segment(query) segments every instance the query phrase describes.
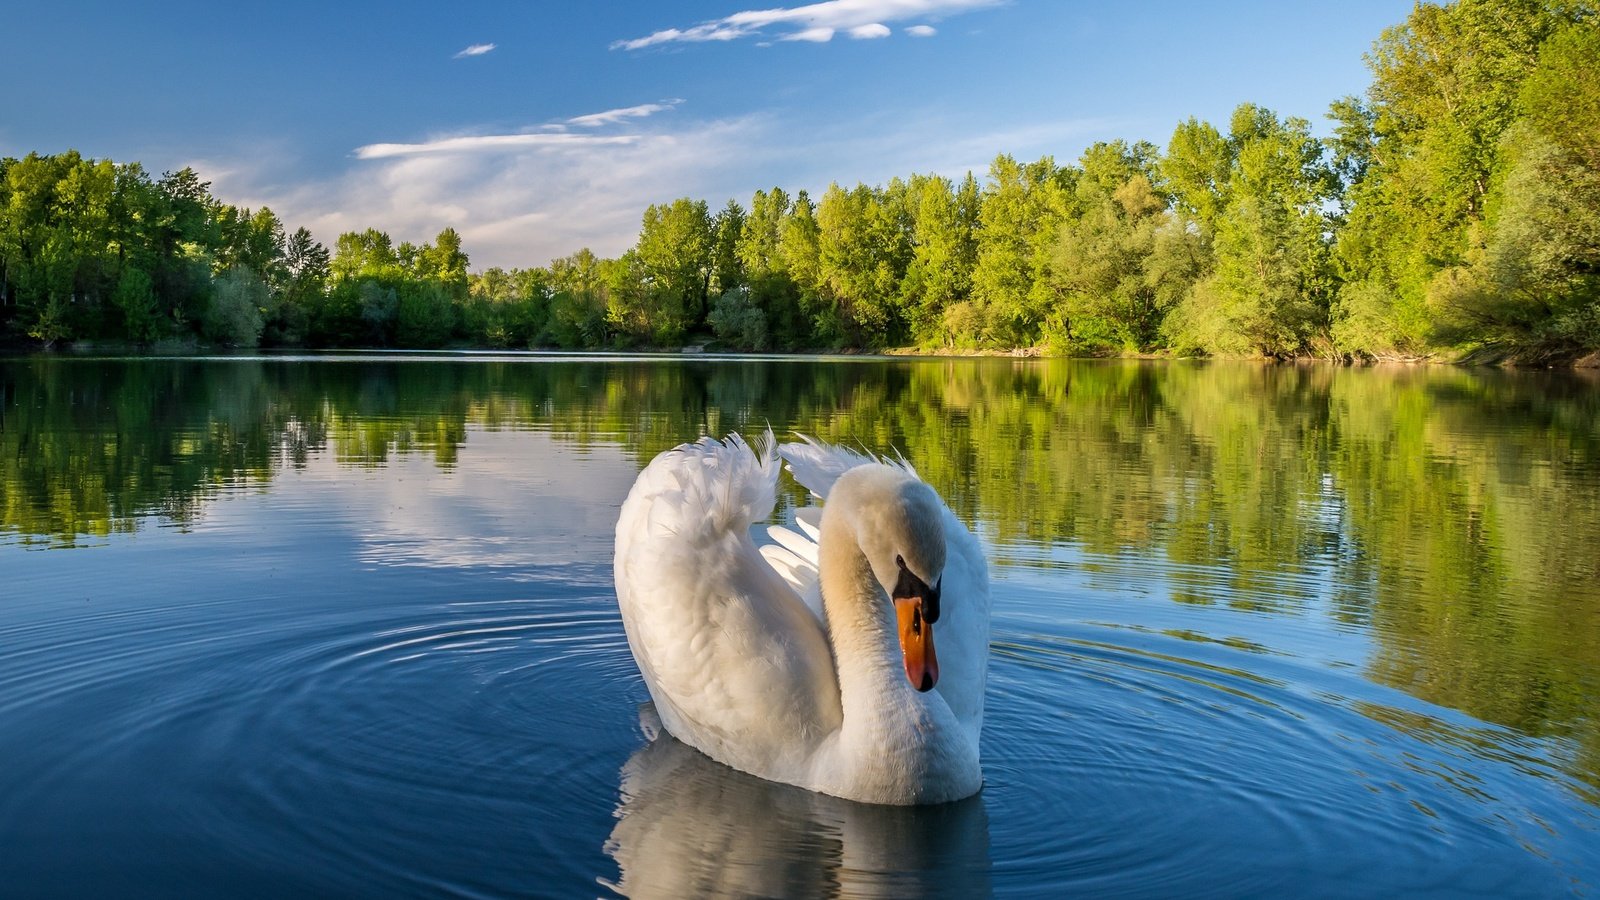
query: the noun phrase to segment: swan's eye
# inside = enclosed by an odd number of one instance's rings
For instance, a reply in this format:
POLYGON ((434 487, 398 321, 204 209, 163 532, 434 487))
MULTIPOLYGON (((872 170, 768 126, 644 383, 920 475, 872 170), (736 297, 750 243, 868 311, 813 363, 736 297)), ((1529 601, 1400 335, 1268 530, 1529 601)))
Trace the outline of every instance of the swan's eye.
POLYGON ((910 571, 905 564, 902 556, 896 555, 896 562, 899 569, 898 579, 892 593, 892 599, 919 599, 921 608, 921 618, 930 624, 936 623, 939 617, 942 581, 942 576, 934 586, 930 587, 927 583, 910 571))

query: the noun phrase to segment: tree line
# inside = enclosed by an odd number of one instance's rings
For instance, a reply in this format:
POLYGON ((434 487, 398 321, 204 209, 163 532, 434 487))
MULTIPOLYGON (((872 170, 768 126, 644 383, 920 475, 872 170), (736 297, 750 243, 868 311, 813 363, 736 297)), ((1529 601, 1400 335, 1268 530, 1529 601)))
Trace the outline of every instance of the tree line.
POLYGON ((1319 139, 1306 120, 1243 103, 1223 127, 1193 118, 1178 124, 1167 143, 1111 141, 1091 145, 1074 164, 996 157, 983 179, 914 175, 881 185, 830 186, 818 197, 774 187, 716 210, 687 197, 645 209, 636 245, 612 260, 584 250, 541 267, 470 271, 460 235, 448 227, 420 248, 375 229, 341 234, 331 252, 302 227, 291 233, 273 213, 223 204, 192 169, 152 177, 140 166, 65 154, 0 160, 0 329, 38 342, 202 340, 223 346, 669 348, 699 341, 744 350, 909 346, 948 349, 1043 347, 1066 353, 1172 352, 1268 356, 1422 357, 1482 348, 1531 359, 1576 356, 1600 348, 1600 23, 1592 6, 1547 0, 1461 0, 1420 6, 1380 37, 1366 58, 1374 78, 1366 96, 1331 103, 1332 136, 1319 139))

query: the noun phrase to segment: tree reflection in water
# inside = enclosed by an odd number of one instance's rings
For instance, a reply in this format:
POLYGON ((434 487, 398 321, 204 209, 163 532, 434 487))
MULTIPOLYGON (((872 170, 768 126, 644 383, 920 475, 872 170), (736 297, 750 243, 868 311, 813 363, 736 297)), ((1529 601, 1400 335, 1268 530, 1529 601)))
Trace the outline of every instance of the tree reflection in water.
POLYGON ((243 486, 269 489, 275 474, 323 453, 351 467, 382 467, 395 454, 424 453, 449 470, 479 429, 545 431, 575 448, 615 444, 639 461, 697 435, 766 428, 903 451, 960 515, 980 525, 1001 566, 1051 566, 1050 548, 1071 545, 1132 603, 1156 585, 1173 601, 1278 616, 1329 615, 1338 627, 1371 635, 1370 678, 1489 722, 1568 742, 1573 775, 1600 790, 1600 724, 1591 711, 1600 686, 1600 386, 1582 374, 1482 370, 1036 360, 898 360, 356 359, 110 360, 35 358, 0 362, 0 540, 57 546, 104 542, 152 517, 191 527, 218 493, 243 486))

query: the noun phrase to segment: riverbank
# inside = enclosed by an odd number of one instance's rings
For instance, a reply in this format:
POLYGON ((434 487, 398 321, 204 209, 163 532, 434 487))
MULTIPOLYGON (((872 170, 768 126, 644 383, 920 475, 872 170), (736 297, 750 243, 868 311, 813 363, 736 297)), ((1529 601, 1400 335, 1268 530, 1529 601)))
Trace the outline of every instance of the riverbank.
POLYGON ((84 341, 46 346, 36 341, 10 339, 0 342, 0 356, 21 356, 38 354, 92 357, 119 356, 180 357, 224 355, 335 354, 343 353, 448 354, 479 354, 615 356, 659 355, 691 357, 698 356, 767 358, 874 357, 1061 359, 1183 360, 1188 359, 1242 360, 1289 365, 1320 363, 1360 366, 1387 365, 1434 365, 1525 369, 1600 370, 1600 350, 1557 352, 1485 347, 1464 351, 1402 357, 1347 356, 1343 357, 1302 356, 1283 358, 1260 356, 1187 356, 1171 351, 1101 354, 1057 353, 1043 347, 996 348, 816 348, 788 351, 771 350, 757 351, 726 349, 709 342, 677 347, 642 347, 575 350, 552 347, 511 348, 462 344, 439 348, 371 347, 292 347, 240 348, 212 345, 190 338, 165 340, 149 345, 112 341, 84 341))

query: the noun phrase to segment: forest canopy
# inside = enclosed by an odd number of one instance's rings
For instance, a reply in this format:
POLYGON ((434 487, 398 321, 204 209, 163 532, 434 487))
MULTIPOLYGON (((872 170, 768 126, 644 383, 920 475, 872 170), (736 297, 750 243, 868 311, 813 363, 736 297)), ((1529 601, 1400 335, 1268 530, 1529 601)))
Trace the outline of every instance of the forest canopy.
POLYGON ((191 168, 154 177, 139 164, 85 158, 76 152, 0 159, 0 334, 21 343, 198 341, 224 347, 673 347, 695 342, 746 350, 914 346, 928 349, 1045 348, 1057 352, 1419 358, 1481 350, 1523 359, 1571 358, 1600 349, 1600 20, 1591 6, 1543 0, 1465 0, 1422 5, 1379 37, 1366 59, 1374 79, 1366 95, 1333 101, 1324 138, 1307 121, 1244 102, 1225 123, 1180 121, 1164 148, 1148 142, 1097 142, 1072 163, 997 156, 981 178, 913 174, 881 185, 830 186, 818 196, 774 187, 717 209, 685 197, 644 209, 636 245, 612 260, 584 249, 540 267, 472 271, 460 234, 448 227, 420 247, 376 229, 340 234, 331 250, 266 209, 248 210, 223 203, 191 168))

